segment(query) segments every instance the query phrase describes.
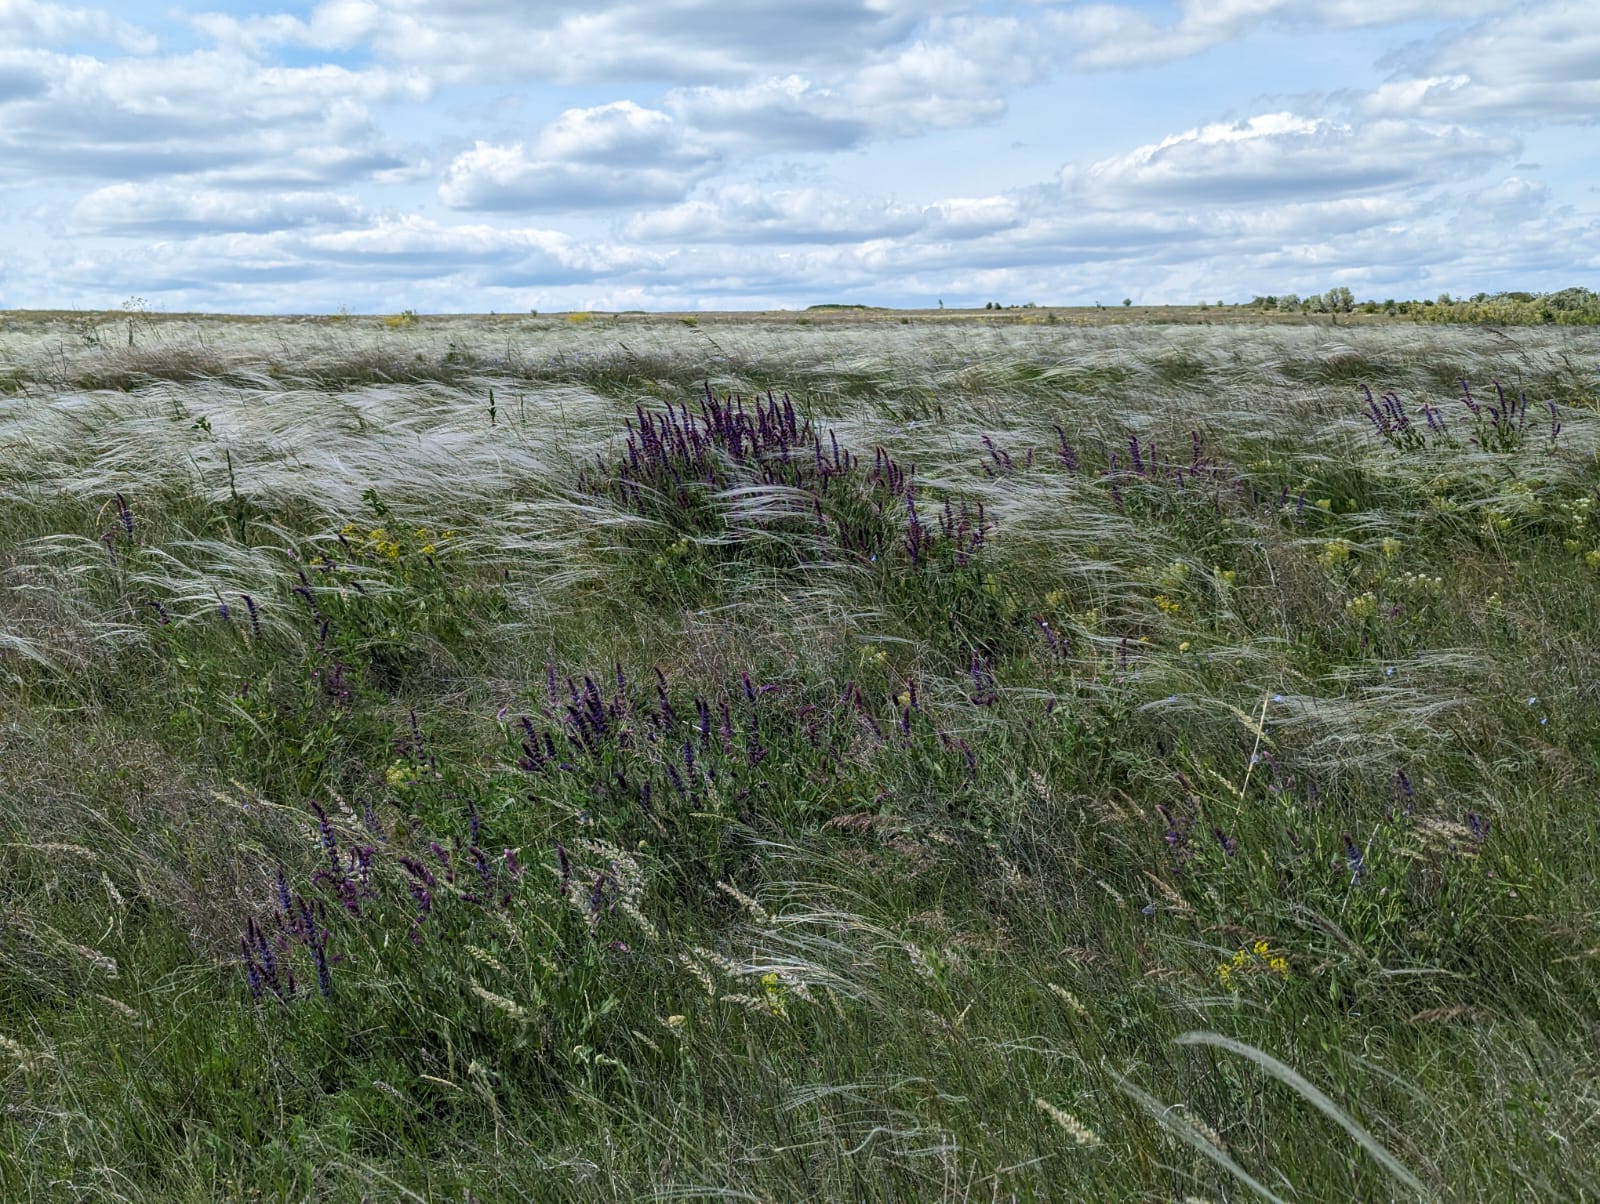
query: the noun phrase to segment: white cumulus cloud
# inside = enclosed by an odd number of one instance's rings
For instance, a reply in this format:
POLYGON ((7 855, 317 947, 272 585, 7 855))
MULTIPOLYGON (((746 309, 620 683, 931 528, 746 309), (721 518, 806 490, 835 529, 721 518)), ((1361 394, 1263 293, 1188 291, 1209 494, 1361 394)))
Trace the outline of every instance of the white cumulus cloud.
POLYGON ((1444 40, 1424 55, 1416 71, 1378 86, 1363 102, 1365 111, 1388 116, 1460 121, 1521 121, 1587 124, 1600 123, 1600 12, 1590 0, 1560 0, 1530 5, 1481 23, 1444 40))
POLYGON ((1471 171, 1518 153, 1518 141, 1454 126, 1382 120, 1358 124, 1280 112, 1194 128, 1080 168, 1071 165, 1062 172, 1061 185, 1070 196, 1098 205, 1151 204, 1257 204, 1286 198, 1321 199, 1441 183, 1452 173, 1471 171))
POLYGON ((719 163, 719 156, 669 114, 623 101, 590 108, 568 110, 542 128, 533 143, 496 144, 480 141, 451 161, 439 195, 452 208, 511 211, 592 209, 676 200, 719 163))

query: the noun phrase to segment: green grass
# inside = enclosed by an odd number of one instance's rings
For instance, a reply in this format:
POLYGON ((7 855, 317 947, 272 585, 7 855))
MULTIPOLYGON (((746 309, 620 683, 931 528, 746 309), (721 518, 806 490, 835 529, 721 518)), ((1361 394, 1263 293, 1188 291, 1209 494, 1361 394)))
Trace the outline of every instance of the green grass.
POLYGON ((235 323, 182 318, 107 329, 64 315, 0 329, 0 1188, 4 1199, 1383 1199, 1590 1198, 1600 1192, 1600 972, 1600 610, 1600 342, 1576 328, 1523 331, 1514 344, 1465 327, 888 322, 857 314, 818 325, 526 319, 235 323), (629 418, 697 404, 705 381, 719 394, 787 394, 813 431, 784 459, 721 446, 696 468, 625 469, 629 418), (1472 417, 1454 379, 1530 393, 1525 423, 1472 417), (1411 427, 1385 436, 1362 416, 1362 385, 1400 393, 1411 427), (903 495, 873 472, 879 447, 916 481, 917 542, 903 495))

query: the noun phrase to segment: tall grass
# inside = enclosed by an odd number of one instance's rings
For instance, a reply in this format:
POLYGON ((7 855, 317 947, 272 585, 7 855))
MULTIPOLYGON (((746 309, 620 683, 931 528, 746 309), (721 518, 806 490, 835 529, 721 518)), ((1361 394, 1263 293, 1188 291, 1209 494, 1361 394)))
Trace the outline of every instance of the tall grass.
POLYGON ((1424 328, 673 325, 565 320, 148 324, 130 348, 80 320, 0 329, 0 883, 0 1193, 7 1198, 575 1199, 1580 1198, 1600 1190, 1594 1140, 1600 637, 1593 600, 1600 564, 1600 343, 1583 331, 1424 328))

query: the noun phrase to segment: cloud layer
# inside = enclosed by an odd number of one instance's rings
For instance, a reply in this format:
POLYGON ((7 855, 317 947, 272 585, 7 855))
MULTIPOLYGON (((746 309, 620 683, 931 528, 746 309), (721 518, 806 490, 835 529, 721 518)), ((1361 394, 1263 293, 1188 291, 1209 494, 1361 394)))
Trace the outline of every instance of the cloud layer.
POLYGON ((827 299, 899 304, 1211 299, 1343 285, 1384 295, 1593 283, 1600 268, 1600 204, 1591 128, 1600 118, 1600 23, 1576 0, 1181 0, 1173 6, 1033 0, 755 0, 733 7, 704 0, 601 0, 579 7, 505 5, 491 0, 335 0, 247 17, 0 0, 0 196, 9 234, 0 241, 0 306, 109 305, 134 292, 171 307, 246 310, 443 309, 801 305, 827 299))

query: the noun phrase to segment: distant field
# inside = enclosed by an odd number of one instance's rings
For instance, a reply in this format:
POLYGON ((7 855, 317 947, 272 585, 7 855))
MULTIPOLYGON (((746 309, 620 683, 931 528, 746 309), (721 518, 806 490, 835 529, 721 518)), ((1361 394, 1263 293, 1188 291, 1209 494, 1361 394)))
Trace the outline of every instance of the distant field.
POLYGON ((1600 1181, 1600 331, 1420 326, 1382 316, 1116 309, 237 319, 135 314, 0 314, 0 1199, 868 1200, 1585 1199, 1600 1181))
POLYGON ((1222 324, 1339 326, 1408 323, 1412 319, 1389 314, 1289 312, 1264 311, 1242 306, 1017 306, 993 309, 905 309, 823 304, 802 309, 768 311, 618 312, 416 315, 329 315, 265 316, 106 311, 0 311, 0 332, 37 334, 65 329, 70 333, 92 332, 100 338, 126 341, 125 331, 130 315, 138 328, 156 331, 200 323, 208 326, 251 327, 286 325, 365 329, 386 324, 391 330, 406 324, 409 317, 433 330, 469 330, 482 336, 487 329, 541 331, 563 323, 638 326, 706 325, 747 327, 794 326, 856 327, 884 324, 1083 325, 1222 324))

